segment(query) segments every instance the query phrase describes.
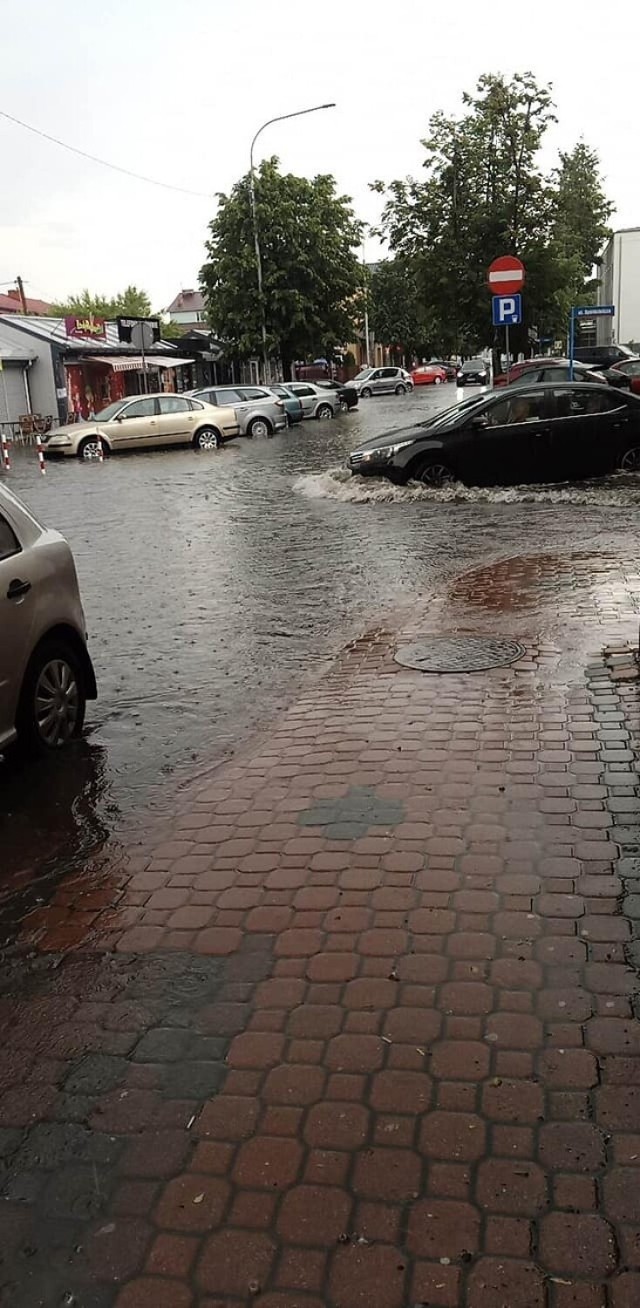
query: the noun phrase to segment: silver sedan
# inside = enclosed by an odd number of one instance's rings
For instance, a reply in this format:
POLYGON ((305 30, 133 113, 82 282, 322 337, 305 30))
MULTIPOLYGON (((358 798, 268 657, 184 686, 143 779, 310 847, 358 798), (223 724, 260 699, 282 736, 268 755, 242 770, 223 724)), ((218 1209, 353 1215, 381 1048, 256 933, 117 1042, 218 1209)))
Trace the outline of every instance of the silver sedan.
POLYGON ((189 395, 211 405, 222 406, 232 406, 235 411, 239 427, 239 434, 258 437, 271 435, 287 426, 287 417, 284 402, 262 387, 251 385, 221 385, 190 391, 189 395))

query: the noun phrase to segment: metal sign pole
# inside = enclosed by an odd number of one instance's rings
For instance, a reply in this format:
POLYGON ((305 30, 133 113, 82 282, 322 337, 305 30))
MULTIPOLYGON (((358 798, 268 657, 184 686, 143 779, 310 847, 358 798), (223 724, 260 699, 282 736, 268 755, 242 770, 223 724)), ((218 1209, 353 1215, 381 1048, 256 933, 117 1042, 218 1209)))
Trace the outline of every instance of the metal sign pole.
POLYGON ((570 312, 569 339, 569 380, 574 381, 574 362, 575 340, 575 310, 573 307, 570 312))
POLYGON ((505 337, 506 359, 506 366, 505 371, 507 384, 509 383, 510 365, 510 352, 509 329, 509 325, 505 323, 505 337))

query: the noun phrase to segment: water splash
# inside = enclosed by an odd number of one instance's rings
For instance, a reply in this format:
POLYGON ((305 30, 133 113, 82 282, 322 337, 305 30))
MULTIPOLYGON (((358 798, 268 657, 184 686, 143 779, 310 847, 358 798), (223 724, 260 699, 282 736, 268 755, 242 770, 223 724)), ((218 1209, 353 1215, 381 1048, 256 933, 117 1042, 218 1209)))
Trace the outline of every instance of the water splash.
POLYGON ((519 503, 565 504, 624 507, 640 504, 640 481, 636 478, 623 475, 610 478, 605 482, 565 483, 554 485, 499 487, 468 487, 458 482, 439 489, 428 488, 415 481, 399 488, 384 478, 353 476, 346 467, 335 467, 323 472, 301 476, 293 483, 293 492, 309 499, 329 499, 347 503, 403 503, 420 501, 445 504, 464 503, 514 504, 519 503))

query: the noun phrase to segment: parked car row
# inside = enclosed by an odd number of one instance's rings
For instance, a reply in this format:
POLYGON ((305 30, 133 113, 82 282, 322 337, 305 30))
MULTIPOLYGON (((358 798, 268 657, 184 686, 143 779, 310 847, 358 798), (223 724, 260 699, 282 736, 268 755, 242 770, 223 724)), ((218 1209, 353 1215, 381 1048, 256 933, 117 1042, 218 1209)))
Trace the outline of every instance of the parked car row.
POLYGON ((46 456, 67 456, 91 459, 114 452, 189 444, 200 449, 213 449, 238 436, 265 437, 299 423, 305 418, 330 418, 357 405, 358 395, 354 388, 333 383, 294 383, 269 386, 211 386, 181 394, 158 393, 124 398, 107 406, 89 421, 62 426, 42 436, 46 456))
POLYGON ((383 476, 400 485, 415 479, 432 488, 456 481, 479 485, 543 482, 603 475, 615 471, 640 472, 640 398, 604 384, 589 382, 545 382, 515 386, 465 400, 423 422, 368 440, 351 453, 348 463, 353 473, 383 476))

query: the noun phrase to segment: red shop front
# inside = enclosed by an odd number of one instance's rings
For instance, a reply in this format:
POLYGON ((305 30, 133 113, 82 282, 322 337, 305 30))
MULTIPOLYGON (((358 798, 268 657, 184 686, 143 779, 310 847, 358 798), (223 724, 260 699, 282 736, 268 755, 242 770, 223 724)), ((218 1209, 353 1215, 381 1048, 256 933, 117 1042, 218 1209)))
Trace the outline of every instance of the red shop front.
POLYGON ((122 372, 114 370, 110 360, 101 360, 89 359, 65 364, 67 387, 68 421, 77 421, 89 419, 111 402, 122 398, 126 395, 124 376, 122 372))

